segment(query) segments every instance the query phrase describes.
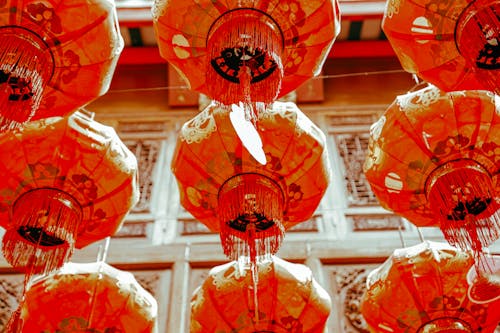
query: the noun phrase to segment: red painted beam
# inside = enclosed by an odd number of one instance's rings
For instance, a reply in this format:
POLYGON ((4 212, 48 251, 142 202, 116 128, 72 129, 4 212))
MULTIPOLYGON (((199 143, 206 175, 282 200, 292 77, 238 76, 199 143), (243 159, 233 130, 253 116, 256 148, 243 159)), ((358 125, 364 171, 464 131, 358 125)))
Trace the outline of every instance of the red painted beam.
MULTIPOLYGON (((329 58, 353 58, 386 57, 394 57, 395 54, 389 42, 385 40, 366 40, 364 41, 339 41, 335 42, 329 55, 329 58)), ((119 65, 166 64, 166 62, 160 55, 158 48, 154 45, 149 47, 125 47, 119 59, 119 65)))
POLYGON ((388 41, 384 40, 366 40, 362 41, 339 41, 335 42, 329 54, 329 58, 363 58, 386 57, 394 57, 396 56, 392 47, 388 41))
POLYGON ((158 47, 154 46, 149 47, 126 47, 124 48, 118 61, 118 64, 123 65, 135 65, 158 64, 166 64, 166 60, 163 59, 160 55, 158 47))

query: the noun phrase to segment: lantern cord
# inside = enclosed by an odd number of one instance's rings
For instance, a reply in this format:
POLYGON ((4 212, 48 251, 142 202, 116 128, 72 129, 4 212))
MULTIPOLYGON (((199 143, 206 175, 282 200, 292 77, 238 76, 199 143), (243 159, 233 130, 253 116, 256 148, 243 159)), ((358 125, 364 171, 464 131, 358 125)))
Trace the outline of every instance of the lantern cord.
POLYGON ((87 319, 87 324, 89 328, 92 328, 93 314, 95 310, 96 305, 97 291, 98 285, 101 279, 102 275, 102 270, 104 266, 104 264, 103 266, 104 261, 99 261, 98 263, 99 267, 96 273, 92 273, 97 275, 94 281, 95 281, 92 289, 91 298, 91 302, 89 311, 87 319))
POLYGON ((399 220, 398 227, 398 233, 400 237, 401 244, 403 248, 406 248, 406 242, 405 242, 402 230, 403 229, 402 226, 402 222, 403 221, 399 220))
POLYGON ((91 296, 91 305, 89 311, 88 317, 87 319, 88 327, 92 327, 93 317, 94 311, 95 311, 98 285, 100 282, 102 277, 102 273, 104 266, 105 261, 106 261, 110 243, 110 235, 104 239, 104 241, 99 245, 98 250, 97 259, 98 269, 96 273, 97 274, 93 288, 91 296))
POLYGON ((258 322, 260 321, 259 317, 258 294, 258 275, 257 256, 256 245, 257 247, 256 237, 255 232, 256 234, 256 229, 255 224, 252 223, 247 226, 248 241, 250 260, 252 278, 253 294, 254 309, 255 317, 255 321, 258 322))
POLYGON ((414 80, 416 84, 422 83, 421 82, 421 81, 419 77, 415 74, 413 72, 412 77, 414 80))
POLYGON ((110 236, 109 236, 105 238, 103 242, 105 244, 100 244, 98 250, 97 258, 97 262, 104 262, 106 261, 110 243, 110 236))
POLYGON ((425 242, 425 239, 423 234, 420 228, 417 227, 417 231, 419 238, 422 243, 425 242))

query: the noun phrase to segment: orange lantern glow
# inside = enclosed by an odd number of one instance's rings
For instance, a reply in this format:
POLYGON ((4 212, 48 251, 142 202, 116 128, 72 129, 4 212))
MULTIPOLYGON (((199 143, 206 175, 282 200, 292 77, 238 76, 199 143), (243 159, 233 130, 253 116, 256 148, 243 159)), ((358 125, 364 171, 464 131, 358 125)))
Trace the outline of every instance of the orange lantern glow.
POLYGON ((153 296, 142 287, 131 273, 119 270, 103 262, 87 263, 88 264, 67 263, 59 270, 47 276, 35 279, 27 291, 19 310, 20 316, 17 325, 17 332, 29 333, 36 332, 118 332, 151 333, 156 332, 157 308, 157 303, 153 296))
POLYGON ((249 268, 242 268, 237 261, 214 267, 200 287, 194 292, 191 302, 191 318, 190 333, 230 333, 234 332, 243 333, 265 332, 284 333, 324 333, 326 322, 331 310, 331 301, 327 292, 317 283, 308 267, 300 264, 291 264, 274 256, 273 261, 263 262, 258 265, 258 283, 254 284, 249 268), (254 299, 254 288, 257 288, 257 297, 254 299))
POLYGON ((126 215, 139 198, 139 190, 137 182, 137 161, 135 157, 120 140, 113 128, 99 124, 84 113, 79 111, 65 118, 56 117, 30 122, 18 130, 8 131, 0 134, 0 172, 4 175, 0 182, 0 223, 6 230, 3 240, 2 251, 7 261, 15 267, 24 270, 28 279, 31 274, 47 272, 61 266, 70 256, 74 247, 80 248, 114 234, 120 227, 126 215))
POLYGON ((255 102, 272 103, 277 97, 282 96, 293 90, 308 79, 318 74, 340 30, 340 15, 337 0, 304 0, 270 1, 254 0, 238 1, 234 0, 224 1, 203 0, 199 1, 174 1, 158 0, 153 4, 153 21, 161 55, 185 78, 190 88, 207 95, 213 99, 227 105, 243 102, 255 102))
MULTIPOLYGON (((318 206, 329 183, 330 171, 324 134, 292 103, 275 102, 259 118, 254 133, 256 138, 240 136, 233 126, 236 111, 231 112, 212 104, 192 119, 184 124, 180 133, 172 163, 172 170, 177 180, 182 206, 212 231, 219 232, 225 254, 233 260, 243 255, 252 257, 276 253, 282 241, 285 230, 310 218, 318 206), (260 152, 253 150, 260 145, 260 152)), ((250 133, 251 126, 240 133, 250 133)))
POLYGON ((108 0, 69 1, 55 0, 29 0, 25 1, 15 0, 7 0, 0 2, 0 70, 0 130, 16 127, 26 121, 56 116, 64 116, 100 96, 108 90, 116 63, 124 45, 119 29, 114 1, 108 0))
POLYGON ((440 0, 402 0, 400 1, 388 1, 382 23, 382 28, 405 70, 416 74, 427 81, 446 91, 467 90, 488 90, 500 94, 500 3, 495 0, 464 0, 460 1, 440 0))
POLYGON ((429 87, 397 97, 381 118, 372 126, 368 154, 364 167, 366 177, 382 206, 403 216, 418 227, 439 226, 449 242, 463 250, 471 249, 478 252, 500 237, 499 195, 500 185, 498 178, 500 167, 500 97, 486 91, 462 91, 445 93, 433 86, 429 87))
POLYGON ((467 291, 470 287, 467 281, 467 273, 472 266, 474 261, 470 255, 444 243, 426 242, 414 246, 395 250, 391 256, 378 268, 370 273, 367 280, 367 289, 362 299, 360 308, 361 312, 369 326, 371 332, 386 333, 474 333, 478 332, 489 333, 494 332, 500 321, 500 299, 490 302, 475 302, 468 298, 467 291))

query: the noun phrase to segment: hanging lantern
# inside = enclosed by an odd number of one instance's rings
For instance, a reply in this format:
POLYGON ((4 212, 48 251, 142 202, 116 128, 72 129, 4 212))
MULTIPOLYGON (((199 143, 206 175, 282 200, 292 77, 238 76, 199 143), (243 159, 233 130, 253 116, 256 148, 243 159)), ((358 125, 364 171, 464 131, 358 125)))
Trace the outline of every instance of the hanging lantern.
POLYGON ((478 253, 500 237, 499 195, 500 145, 500 97, 486 91, 462 91, 445 93, 433 86, 397 97, 381 118, 372 126, 368 154, 364 167, 365 175, 382 206, 401 215, 418 227, 439 226, 448 242, 464 250, 471 249, 478 253))
POLYGON ((500 2, 493 0, 473 0, 461 1, 439 0, 409 0, 400 1, 388 1, 382 23, 382 29, 390 42, 404 69, 411 73, 415 73, 423 79, 446 91, 467 90, 488 90, 500 94, 500 2))
POLYGON ((274 1, 251 0, 239 1, 178 1, 156 0, 153 6, 153 21, 161 55, 184 77, 190 88, 207 95, 213 99, 227 105, 243 102, 255 102, 272 103, 277 97, 285 95, 313 76, 318 75, 340 29, 340 15, 337 0, 322 0, 304 1, 300 0, 274 1))
POLYGON ((20 316, 17 325, 17 332, 121 332, 151 333, 156 332, 157 308, 157 303, 153 296, 142 287, 131 273, 117 269, 103 262, 83 263, 66 263, 61 269, 46 276, 35 279, 27 291, 19 310, 20 316))
POLYGON ((272 261, 263 262, 258 265, 258 283, 255 284, 248 268, 240 266, 238 262, 232 262, 212 268, 202 285, 195 290, 191 302, 191 318, 190 333, 230 333, 234 332, 243 333, 267 332, 282 333, 324 333, 326 322, 331 310, 331 301, 327 292, 317 283, 308 267, 300 264, 292 264, 274 256, 272 261), (254 297, 254 289, 257 289, 257 297, 254 297))
POLYGON ((378 268, 372 271, 367 278, 367 289, 361 301, 361 312, 369 326, 371 332, 410 333, 474 333, 478 332, 487 333, 493 333, 500 322, 500 300, 493 301, 488 303, 477 303, 470 300, 466 294, 469 287, 466 276, 468 271, 473 266, 473 259, 470 255, 444 243, 430 242, 425 242, 414 246, 398 249, 378 268))
POLYGON ((135 157, 120 140, 113 128, 99 124, 83 112, 78 111, 65 118, 55 117, 28 123, 19 130, 9 131, 0 134, 0 171, 4 176, 0 182, 0 223, 6 230, 2 244, 2 250, 6 259, 11 265, 24 271, 28 279, 31 274, 45 273, 59 267, 70 257, 74 247, 80 248, 114 234, 120 227, 125 216, 137 201, 139 193, 137 181, 137 161, 135 157))
POLYGON ((276 102, 260 115, 256 126, 237 132, 236 110, 229 112, 213 103, 192 119, 184 124, 180 133, 172 163, 172 170, 179 186, 181 203, 183 207, 212 231, 219 232, 225 254, 233 260, 242 255, 253 257, 276 253, 282 241, 285 230, 310 218, 318 206, 329 183, 330 171, 324 134, 292 103, 276 102), (250 133, 252 128, 255 136, 243 135, 250 133), (260 151, 253 151, 260 146, 260 151))
POLYGON ((108 90, 116 63, 124 45, 119 29, 114 1, 108 0, 81 0, 69 2, 60 0, 30 0, 26 1, 14 0, 0 1, 0 70, 0 130, 15 128, 26 121, 56 116, 64 116, 102 95, 108 90))

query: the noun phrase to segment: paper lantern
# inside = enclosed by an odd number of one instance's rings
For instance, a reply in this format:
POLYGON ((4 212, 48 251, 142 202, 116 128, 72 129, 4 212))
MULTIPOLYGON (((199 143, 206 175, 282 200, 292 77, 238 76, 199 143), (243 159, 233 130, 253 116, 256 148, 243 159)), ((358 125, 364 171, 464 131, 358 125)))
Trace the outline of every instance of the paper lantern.
POLYGON ((249 269, 243 268, 236 262, 232 262, 212 268, 202 285, 195 290, 191 302, 191 318, 190 333, 230 333, 234 332, 243 333, 265 332, 282 333, 324 333, 326 322, 331 310, 331 301, 327 292, 316 282, 309 267, 299 264, 291 264, 274 256, 273 261, 263 262, 258 265, 258 283, 254 284, 252 276, 249 269), (253 298, 255 287, 257 291, 257 297, 253 298))
POLYGON ((15 267, 21 269, 28 275, 46 272, 61 266, 70 256, 74 247, 81 248, 114 234, 120 227, 126 215, 138 200, 139 192, 137 181, 137 160, 121 141, 114 130, 91 119, 88 114, 79 111, 67 117, 54 117, 28 123, 19 130, 8 131, 0 134, 0 172, 3 176, 0 182, 0 224, 7 230, 3 238, 2 251, 7 261, 15 267))
POLYGON ((15 0, 7 0, 0 2, 0 69, 0 130, 16 127, 27 121, 55 116, 64 116, 104 94, 109 88, 115 66, 124 44, 119 29, 114 1, 108 0, 68 1, 56 0, 29 0, 25 1, 15 0))
POLYGON ((494 0, 462 0, 458 1, 444 0, 403 0, 401 1, 388 1, 382 23, 383 30, 405 70, 416 74, 427 81, 446 91, 467 90, 488 90, 500 94, 500 3, 494 0))
POLYGON ((467 273, 472 266, 474 261, 472 256, 445 243, 425 242, 414 246, 398 249, 378 268, 371 272, 367 279, 367 289, 361 301, 361 312, 369 326, 371 332, 386 333, 436 333, 440 332, 457 333, 494 332, 500 321, 499 300, 477 303, 468 298, 467 293, 469 286, 467 279, 467 273))
POLYGON ((365 175, 382 206, 403 216, 418 227, 439 226, 449 242, 463 250, 471 249, 479 252, 500 237, 499 194, 500 186, 498 179, 500 164, 500 98, 489 91, 461 91, 445 93, 433 86, 397 97, 384 114, 371 128, 368 152, 364 167, 365 175))
POLYGON ((156 0, 153 6, 153 20, 161 56, 167 60, 185 79, 191 89, 207 95, 213 99, 227 105, 243 102, 258 102, 269 103, 293 90, 310 78, 318 74, 340 30, 340 15, 337 0, 322 0, 304 1, 300 0, 272 1, 251 0, 241 1, 213 1, 209 0, 193 1, 180 1, 156 0))
POLYGON ((251 142, 252 137, 240 136, 233 126, 236 111, 231 112, 212 104, 182 126, 172 163, 172 170, 177 180, 182 206, 212 231, 219 232, 225 254, 232 260, 243 254, 252 257, 276 253, 282 241, 285 230, 310 218, 318 206, 329 184, 330 170, 324 133, 292 103, 276 102, 259 116, 256 128, 250 127, 241 132, 250 133, 252 128, 257 139, 251 142), (252 151, 260 145, 260 152, 252 151))
POLYGON ((77 263, 67 263, 59 270, 47 276, 35 279, 26 293, 19 310, 20 315, 17 325, 17 331, 26 333, 31 332, 115 332, 152 333, 156 331, 157 311, 157 303, 153 296, 142 287, 131 273, 120 270, 102 262, 81 264, 77 263))

